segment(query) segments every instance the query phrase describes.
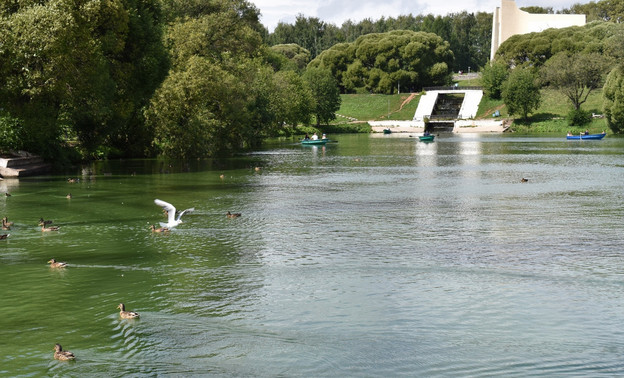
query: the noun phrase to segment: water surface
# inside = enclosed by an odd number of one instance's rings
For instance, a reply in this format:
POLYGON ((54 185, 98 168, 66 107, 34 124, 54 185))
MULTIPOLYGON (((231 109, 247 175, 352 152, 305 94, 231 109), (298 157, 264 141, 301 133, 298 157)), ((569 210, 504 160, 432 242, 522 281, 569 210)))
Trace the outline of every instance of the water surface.
POLYGON ((156 162, 147 160, 102 162, 71 174, 80 181, 68 184, 68 175, 0 181, 0 190, 13 195, 0 199, 0 213, 16 223, 0 243, 0 376, 400 376, 615 376, 624 374, 624 242, 621 236, 624 217, 624 139, 610 136, 601 141, 567 141, 561 136, 447 135, 427 144, 405 135, 386 135, 339 135, 325 147, 300 146, 292 141, 275 141, 264 149, 226 161, 156 162), (170 234, 152 234, 147 226, 166 220, 152 199, 170 201, 180 209, 195 207, 170 234), (78 355, 76 362, 61 362, 51 359, 56 342, 78 355), (121 302, 142 316, 137 320, 120 320, 116 307, 121 302), (54 220, 59 232, 42 233, 36 223, 40 217, 54 220), (65 270, 51 270, 45 263, 52 257, 70 264, 65 270), (240 219, 225 218, 226 211, 242 212, 240 219))

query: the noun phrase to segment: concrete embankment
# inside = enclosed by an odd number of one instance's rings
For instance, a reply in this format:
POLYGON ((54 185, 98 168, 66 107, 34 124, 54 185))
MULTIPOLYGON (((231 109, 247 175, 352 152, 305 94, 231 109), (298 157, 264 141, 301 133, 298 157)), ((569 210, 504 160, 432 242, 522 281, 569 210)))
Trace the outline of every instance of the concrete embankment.
POLYGON ((41 174, 44 174, 50 171, 51 165, 47 163, 39 156, 30 154, 26 152, 21 151, 13 154, 4 154, 0 156, 0 176, 3 178, 16 178, 41 174))
MULTIPOLYGON (((458 120, 454 122, 453 133, 502 133, 508 128, 509 122, 503 119, 489 120, 458 120)), ((383 132, 384 129, 389 129, 394 133, 418 133, 424 131, 424 121, 369 121, 373 132, 383 132)))

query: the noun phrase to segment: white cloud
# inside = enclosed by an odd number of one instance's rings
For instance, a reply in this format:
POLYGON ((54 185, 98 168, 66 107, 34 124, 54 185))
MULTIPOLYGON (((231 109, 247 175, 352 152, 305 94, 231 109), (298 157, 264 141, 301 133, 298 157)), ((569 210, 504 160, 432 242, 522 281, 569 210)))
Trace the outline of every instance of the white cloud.
MULTIPOLYGON (((364 19, 368 18, 374 21, 384 17, 393 17, 410 14, 416 15, 425 14, 443 15, 465 11, 472 13, 481 11, 488 12, 493 12, 496 7, 500 5, 500 0, 392 0, 388 1, 378 0, 323 0, 312 2, 308 0, 250 0, 261 10, 261 22, 272 32, 279 22, 294 23, 297 15, 301 14, 307 17, 317 17, 322 21, 334 24, 339 27, 347 20, 358 22, 364 19)), ((568 7, 583 0, 516 0, 517 7, 522 7, 535 5, 545 7, 551 7, 557 10, 568 7)))

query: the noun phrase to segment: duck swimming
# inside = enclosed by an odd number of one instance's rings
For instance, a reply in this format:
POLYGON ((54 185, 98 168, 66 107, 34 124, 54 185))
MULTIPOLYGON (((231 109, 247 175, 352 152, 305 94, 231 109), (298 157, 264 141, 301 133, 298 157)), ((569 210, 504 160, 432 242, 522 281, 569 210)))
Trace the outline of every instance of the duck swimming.
POLYGON ((3 218, 2 219, 2 229, 5 230, 10 230, 10 226, 14 225, 13 224, 13 222, 8 222, 6 217, 5 217, 3 218))
POLYGON ((44 226, 52 223, 54 221, 50 220, 45 220, 42 218, 40 218, 38 225, 40 226, 44 226))
POLYGON ((69 360, 75 360, 75 354, 69 351, 63 351, 61 345, 57 343, 54 348, 55 352, 54 353, 54 359, 66 361, 69 360))
POLYGON ((136 312, 130 311, 126 311, 125 309, 125 305, 122 303, 120 303, 117 308, 120 309, 120 317, 126 319, 134 319, 140 317, 140 315, 136 312))
POLYGON ((63 262, 58 262, 53 258, 48 261, 48 264, 49 262, 51 268, 65 268, 67 265, 67 263, 63 262))
POLYGON ((44 225, 42 225, 41 230, 41 231, 46 232, 55 231, 57 231, 61 228, 58 226, 53 226, 47 227, 44 225))
POLYGON ((226 214, 226 217, 231 218, 236 218, 241 216, 243 214, 239 213, 231 213, 229 210, 226 214))
POLYGON ((0 240, 7 239, 10 235, 11 234, 0 234, 0 240))
POLYGON ((152 232, 161 233, 165 232, 169 232, 170 230, 168 228, 164 227, 156 228, 156 226, 155 225, 151 225, 150 228, 152 232))

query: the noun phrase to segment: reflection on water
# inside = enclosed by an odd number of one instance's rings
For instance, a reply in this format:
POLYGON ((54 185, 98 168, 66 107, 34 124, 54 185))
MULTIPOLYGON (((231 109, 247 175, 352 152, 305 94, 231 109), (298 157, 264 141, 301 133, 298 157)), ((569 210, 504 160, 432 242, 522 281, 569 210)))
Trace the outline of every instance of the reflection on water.
POLYGON ((188 163, 143 161, 106 162, 87 167, 76 184, 61 176, 5 181, 13 195, 0 201, 0 210, 15 223, 0 247, 0 341, 0 376, 102 376, 112 374, 138 376, 397 376, 623 375, 624 284, 621 231, 624 208, 623 140, 611 136, 594 143, 570 143, 563 138, 486 135, 441 135, 431 144, 406 136, 341 135, 324 147, 277 141, 267 149, 229 160, 188 163), (195 212, 184 215, 185 222, 167 234, 152 234, 147 227, 165 219, 152 199, 161 198, 180 208, 195 207, 195 212), (77 355, 77 361, 68 363, 51 359, 56 342, 77 355), (58 233, 42 233, 36 223, 41 216, 62 227, 58 233), (121 301, 142 318, 122 321, 116 308, 121 301), (46 262, 52 257, 70 264, 65 270, 50 269, 46 262), (226 211, 241 212, 241 218, 226 218, 226 211))

